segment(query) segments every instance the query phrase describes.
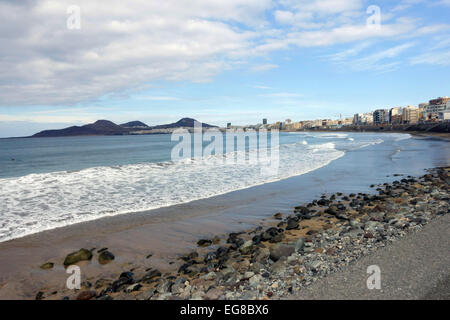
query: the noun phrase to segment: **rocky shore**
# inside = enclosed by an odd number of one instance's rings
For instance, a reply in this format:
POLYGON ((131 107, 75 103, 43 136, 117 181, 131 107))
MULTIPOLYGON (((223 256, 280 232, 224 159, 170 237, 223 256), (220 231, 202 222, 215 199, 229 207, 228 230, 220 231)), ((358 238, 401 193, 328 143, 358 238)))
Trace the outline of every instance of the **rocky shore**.
MULTIPOLYGON (((423 225, 449 212, 449 168, 429 169, 426 175, 418 178, 395 175, 399 178, 391 184, 372 185, 373 193, 344 194, 340 193, 324 195, 319 199, 294 208, 292 213, 277 213, 264 225, 242 232, 228 234, 226 238, 198 239, 198 249, 181 257, 175 264, 179 265, 177 272, 163 273, 153 268, 144 269, 134 266, 113 278, 84 279, 79 290, 66 290, 59 292, 44 288, 36 294, 36 299, 76 299, 80 300, 137 299, 141 300, 184 299, 281 299, 297 293, 318 279, 340 270, 349 264, 377 249, 386 246, 411 232, 419 231, 423 225)), ((100 249, 84 249, 68 254, 64 262, 66 266, 86 260, 97 259, 103 266, 114 261, 113 247, 100 249)), ((53 262, 44 262, 41 269, 53 269, 53 262)), ((151 259, 151 255, 143 258, 151 259)))

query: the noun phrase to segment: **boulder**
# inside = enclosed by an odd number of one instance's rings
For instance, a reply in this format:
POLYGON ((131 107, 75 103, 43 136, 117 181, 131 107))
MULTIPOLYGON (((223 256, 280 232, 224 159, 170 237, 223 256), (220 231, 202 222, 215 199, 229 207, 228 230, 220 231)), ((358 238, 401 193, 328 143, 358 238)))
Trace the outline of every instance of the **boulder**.
POLYGON ((52 269, 54 265, 54 263, 50 262, 48 262, 43 264, 39 267, 44 270, 52 269))
POLYGON ((111 289, 113 292, 117 292, 123 286, 127 284, 132 284, 134 281, 133 277, 133 273, 129 272, 123 272, 119 277, 119 279, 113 282, 111 286, 111 289))
POLYGON ((202 239, 198 241, 197 244, 198 246, 202 247, 206 247, 211 245, 212 244, 212 240, 204 239, 202 239))
POLYGON ((65 260, 64 261, 64 266, 67 266, 72 265, 80 261, 89 260, 91 260, 92 256, 92 255, 91 251, 83 248, 75 252, 73 252, 66 256, 65 260))
POLYGON ((274 261, 278 261, 281 257, 285 257, 289 256, 294 253, 295 249, 294 246, 282 245, 276 245, 270 249, 270 259, 274 261))
POLYGON ((157 278, 161 277, 161 272, 159 270, 156 269, 152 270, 143 276, 142 281, 147 282, 151 282, 155 280, 157 278))
POLYGON ((105 250, 100 253, 98 258, 98 262, 103 265, 108 263, 115 259, 115 256, 109 251, 105 250))
POLYGON ((298 221, 297 221, 294 219, 288 219, 287 222, 286 230, 298 229, 299 225, 298 221))
POLYGON ((247 254, 252 250, 253 246, 253 241, 251 240, 249 240, 245 242, 239 249, 239 251, 243 254, 247 254))

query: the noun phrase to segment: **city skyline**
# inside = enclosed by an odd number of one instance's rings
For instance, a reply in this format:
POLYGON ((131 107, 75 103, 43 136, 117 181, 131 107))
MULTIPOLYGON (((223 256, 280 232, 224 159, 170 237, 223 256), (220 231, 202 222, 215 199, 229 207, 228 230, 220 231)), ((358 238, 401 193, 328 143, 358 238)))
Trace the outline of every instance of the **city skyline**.
POLYGON ((450 12, 450 2, 446 0, 427 1, 415 0, 386 1, 344 0, 309 1, 271 0, 245 1, 234 0, 226 2, 190 2, 170 1, 163 7, 152 1, 135 1, 126 11, 118 1, 112 1, 106 6, 99 1, 47 1, 1 2, 0 9, 3 23, 0 30, 5 39, 0 63, 0 137, 25 136, 49 128, 55 129, 107 119, 118 123, 140 120, 150 125, 173 122, 183 117, 191 117, 209 123, 225 126, 227 122, 238 125, 257 123, 263 118, 273 121, 337 118, 394 106, 417 105, 432 98, 448 94, 448 85, 445 81, 450 69, 450 25, 446 19, 450 12), (69 29, 66 24, 70 4, 80 7, 80 29, 69 29), (377 12, 374 8, 379 8, 381 20, 378 28, 367 24, 377 12))

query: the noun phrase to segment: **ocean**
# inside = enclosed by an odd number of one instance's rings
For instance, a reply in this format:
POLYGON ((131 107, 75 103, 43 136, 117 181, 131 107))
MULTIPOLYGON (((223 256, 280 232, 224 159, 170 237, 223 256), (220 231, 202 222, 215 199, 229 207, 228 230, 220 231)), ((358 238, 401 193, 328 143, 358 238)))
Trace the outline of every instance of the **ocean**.
MULTIPOLYGON (((327 166, 349 153, 382 144, 389 145, 390 158, 398 157, 404 143, 412 137, 407 134, 346 133, 322 133, 301 132, 297 133, 279 133, 279 166, 276 174, 269 175, 261 174, 261 165, 257 163, 244 163, 239 164, 223 162, 222 159, 242 150, 236 149, 225 154, 216 154, 208 157, 171 161, 171 152, 176 143, 169 134, 132 136, 106 136, 16 139, 0 139, 0 242, 44 231, 110 216, 135 213, 176 205, 229 193, 235 191, 303 175, 327 166)), ((448 149, 443 153, 444 160, 448 153, 448 149)), ((247 145, 246 152, 253 151, 247 145)))

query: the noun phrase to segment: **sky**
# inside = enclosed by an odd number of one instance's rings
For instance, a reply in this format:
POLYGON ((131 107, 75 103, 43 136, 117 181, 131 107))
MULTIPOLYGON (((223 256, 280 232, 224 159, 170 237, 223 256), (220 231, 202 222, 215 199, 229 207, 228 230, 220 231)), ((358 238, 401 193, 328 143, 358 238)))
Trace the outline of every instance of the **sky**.
POLYGON ((139 120, 151 125, 173 122, 183 117, 193 117, 200 121, 221 126, 229 122, 236 125, 255 124, 267 118, 270 123, 287 119, 295 121, 324 118, 350 117, 355 113, 399 106, 416 105, 436 97, 450 95, 450 0, 320 0, 136 0, 127 2, 116 0, 38 0, 9 1, 1 0, 0 6, 0 137, 25 136, 46 129, 55 129, 107 119, 118 123, 139 120))

